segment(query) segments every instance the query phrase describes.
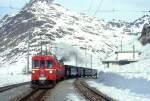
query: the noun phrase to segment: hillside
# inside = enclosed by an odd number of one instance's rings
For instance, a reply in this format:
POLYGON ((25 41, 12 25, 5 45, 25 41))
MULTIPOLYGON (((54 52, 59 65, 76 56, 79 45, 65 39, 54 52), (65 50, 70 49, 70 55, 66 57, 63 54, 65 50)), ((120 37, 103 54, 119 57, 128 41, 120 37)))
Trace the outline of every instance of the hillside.
MULTIPOLYGON (((129 23, 120 21, 120 22, 115 21, 113 22, 106 22, 105 20, 87 16, 84 14, 79 14, 75 12, 72 12, 58 4, 54 3, 49 0, 32 0, 26 5, 25 5, 19 13, 13 16, 6 15, 1 19, 0 24, 0 46, 1 44, 0 51, 0 67, 7 67, 10 63, 12 68, 14 67, 24 68, 26 67, 27 45, 27 37, 30 33, 30 58, 34 54, 39 53, 40 49, 40 43, 42 42, 44 50, 46 45, 48 47, 54 46, 50 49, 54 53, 59 57, 64 57, 71 58, 69 62, 66 63, 74 63, 74 54, 78 54, 79 65, 84 65, 84 61, 90 62, 90 54, 93 53, 93 58, 96 58, 100 59, 104 59, 108 57, 114 53, 114 51, 119 49, 120 42, 123 38, 125 42, 132 39, 131 35, 123 34, 119 33, 123 33, 123 29, 125 29, 129 23), (83 59, 85 56, 85 47, 88 55, 87 59, 83 59), (82 63, 79 62, 82 60, 82 63), (56 48, 53 47, 58 47, 56 48)), ((93 64, 98 64, 97 62, 93 64)))

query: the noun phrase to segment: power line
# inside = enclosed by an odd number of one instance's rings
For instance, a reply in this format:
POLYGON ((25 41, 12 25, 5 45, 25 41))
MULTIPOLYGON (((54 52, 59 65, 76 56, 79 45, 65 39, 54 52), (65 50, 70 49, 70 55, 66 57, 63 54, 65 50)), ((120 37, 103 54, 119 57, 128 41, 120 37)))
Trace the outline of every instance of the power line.
POLYGON ((101 6, 103 2, 103 0, 100 0, 99 4, 95 12, 94 11, 94 16, 95 16, 101 7, 101 6))
POLYGON ((93 0, 91 0, 87 13, 89 13, 91 9, 93 4, 93 0))
POLYGON ((27 2, 28 1, 24 0, 25 4, 27 4, 27 2))
POLYGON ((12 0, 9 0, 9 2, 8 7, 6 7, 4 8, 9 8, 15 10, 20 10, 20 8, 13 7, 11 4, 12 4, 12 0))
MULTIPOLYGON (((149 13, 150 11, 150 10, 140 10, 142 11, 138 10, 119 10, 114 9, 110 10, 98 10, 97 13, 112 13, 116 12, 127 13, 131 13, 129 12, 134 13, 149 13)), ((83 10, 83 12, 87 12, 89 10, 83 10)), ((90 10, 94 12, 96 10, 90 10)), ((79 9, 74 9, 77 10, 79 9)))
MULTIPOLYGON (((122 10, 118 10, 113 8, 114 9, 104 9, 102 10, 98 9, 96 13, 102 13, 100 12, 105 13, 119 12, 125 13, 128 12, 126 13, 130 12, 133 13, 131 12, 135 13, 138 12, 136 13, 140 12, 138 13, 149 13, 150 11, 150 10, 129 10, 131 9, 125 10, 127 9, 122 10)), ((71 11, 74 10, 72 11, 77 11, 84 12, 84 13, 89 11, 86 9, 80 10, 82 9, 71 9, 71 11)), ((95 10, 94 9, 90 9, 90 12, 94 12, 95 10)))
POLYGON ((8 6, 0 6, 0 8, 4 8, 15 9, 19 10, 19 8, 17 8, 10 6, 12 7, 8 6))

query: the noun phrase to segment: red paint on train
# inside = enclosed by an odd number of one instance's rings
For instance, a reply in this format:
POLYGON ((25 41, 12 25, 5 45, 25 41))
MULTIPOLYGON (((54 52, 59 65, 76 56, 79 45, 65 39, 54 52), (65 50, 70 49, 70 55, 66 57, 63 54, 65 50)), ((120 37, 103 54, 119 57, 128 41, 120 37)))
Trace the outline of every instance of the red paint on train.
POLYGON ((50 86, 48 85, 53 84, 54 87, 55 85, 57 80, 64 79, 64 68, 63 64, 60 64, 54 56, 50 55, 39 55, 37 56, 33 56, 32 59, 32 78, 31 76, 32 82, 31 80, 32 86, 40 86, 38 85, 42 86, 40 85, 45 86, 50 86))

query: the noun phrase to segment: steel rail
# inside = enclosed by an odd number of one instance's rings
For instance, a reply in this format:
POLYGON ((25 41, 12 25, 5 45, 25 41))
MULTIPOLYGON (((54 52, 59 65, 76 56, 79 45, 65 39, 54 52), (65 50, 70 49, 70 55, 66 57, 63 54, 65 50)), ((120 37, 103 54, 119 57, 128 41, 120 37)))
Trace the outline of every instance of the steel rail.
POLYGON ((25 83, 21 83, 10 85, 2 87, 0 87, 0 93, 1 93, 8 90, 18 87, 24 85, 30 84, 30 82, 23 82, 25 83))
POLYGON ((26 94, 21 98, 18 98, 17 101, 43 101, 43 97, 49 89, 33 89, 33 90, 26 94))
POLYGON ((115 101, 115 100, 111 98, 99 91, 94 88, 89 86, 84 80, 78 79, 80 80, 77 80, 74 82, 75 86, 78 90, 87 100, 92 101, 115 101))

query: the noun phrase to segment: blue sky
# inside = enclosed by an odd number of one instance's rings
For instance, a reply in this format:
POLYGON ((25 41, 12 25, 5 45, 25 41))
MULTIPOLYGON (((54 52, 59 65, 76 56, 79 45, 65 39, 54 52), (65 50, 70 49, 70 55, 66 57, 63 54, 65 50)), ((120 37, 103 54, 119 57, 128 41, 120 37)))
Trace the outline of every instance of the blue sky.
MULTIPOLYGON (((66 8, 70 9, 74 11, 81 12, 83 12, 91 16, 95 16, 101 18, 103 18, 107 20, 115 19, 119 19, 127 21, 133 21, 138 18, 145 14, 150 14, 150 13, 146 12, 140 12, 143 11, 150 11, 150 5, 149 7, 150 1, 150 0, 102 0, 103 2, 102 1, 101 5, 98 10, 100 10, 95 14, 94 14, 97 9, 99 4, 100 4, 101 0, 56 0, 54 1, 62 5, 66 8), (112 11, 110 12, 101 12, 103 11, 107 10, 105 11, 112 11), (112 12, 113 11, 115 12, 112 12)), ((2 16, 8 13, 16 13, 25 3, 29 1, 30 0, 0 0, 0 16, 2 16), (18 9, 11 9, 12 7, 18 9)))

